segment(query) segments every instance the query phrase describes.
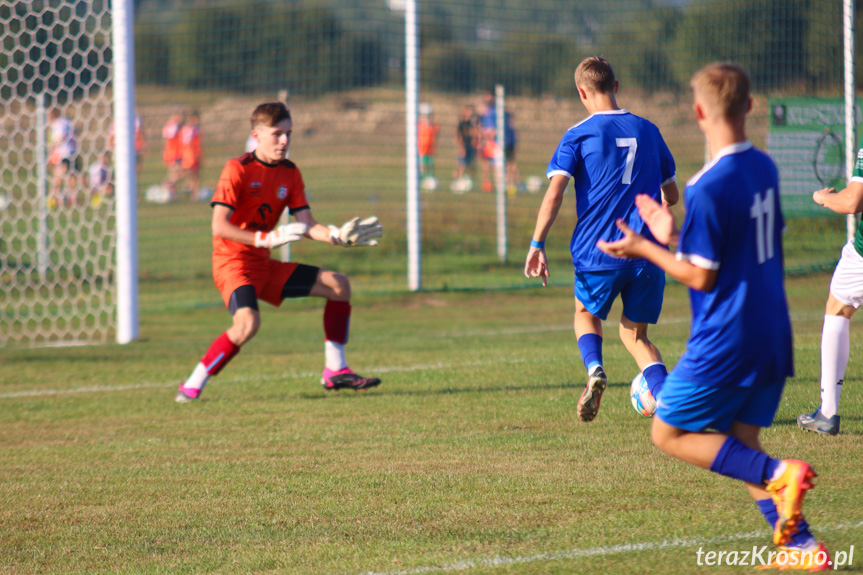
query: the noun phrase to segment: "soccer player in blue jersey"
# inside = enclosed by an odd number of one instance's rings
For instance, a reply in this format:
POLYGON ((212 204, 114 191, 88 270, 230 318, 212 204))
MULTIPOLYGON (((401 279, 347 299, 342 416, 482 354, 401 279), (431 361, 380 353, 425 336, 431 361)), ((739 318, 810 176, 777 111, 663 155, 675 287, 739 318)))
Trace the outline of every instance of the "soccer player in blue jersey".
POLYGON ((621 236, 613 224, 621 218, 635 229, 649 234, 634 204, 636 194, 647 194, 666 205, 674 205, 678 199, 674 160, 657 127, 651 123, 620 108, 616 101, 618 85, 609 61, 599 57, 590 57, 581 62, 575 72, 575 82, 580 99, 591 116, 566 131, 546 170, 550 183, 539 212, 524 271, 526 277, 540 277, 545 287, 549 273, 544 246, 546 238, 559 211, 569 179, 574 179, 578 220, 570 244, 575 274, 575 305, 574 328, 582 358, 588 373, 587 383, 578 403, 577 412, 581 421, 592 421, 597 414, 607 379, 602 363, 603 322, 607 317, 614 300, 620 295, 624 305, 618 331, 622 341, 644 375, 652 394, 657 395, 667 374, 660 352, 647 336, 648 325, 657 323, 662 306, 665 276, 660 269, 643 259, 625 261, 606 255, 595 247, 598 239, 621 236))
POLYGON ((646 195, 635 199, 654 239, 640 235, 621 219, 616 223, 625 236, 619 240, 597 244, 605 253, 619 257, 648 259, 689 288, 693 319, 686 351, 664 384, 650 433, 655 446, 675 458, 744 482, 774 532, 774 543, 783 547, 774 567, 819 570, 828 568, 827 551, 813 536, 801 512, 802 501, 815 473, 805 461, 772 459, 762 449, 759 440, 760 428, 771 426, 787 378, 793 375, 792 332, 784 286, 782 236, 784 221, 780 207, 778 173, 773 161, 745 138, 745 116, 751 108, 749 77, 743 69, 729 64, 713 64, 697 72, 691 80, 696 118, 714 158, 688 182, 685 192, 686 217, 678 236, 671 211, 646 195), (672 255, 663 245, 678 243, 677 253, 672 255))

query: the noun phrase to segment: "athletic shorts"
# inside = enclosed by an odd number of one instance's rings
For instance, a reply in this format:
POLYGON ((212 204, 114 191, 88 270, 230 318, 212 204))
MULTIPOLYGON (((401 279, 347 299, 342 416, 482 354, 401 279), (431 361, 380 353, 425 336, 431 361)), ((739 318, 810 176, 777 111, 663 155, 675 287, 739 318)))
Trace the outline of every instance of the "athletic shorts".
POLYGON ((295 286, 297 293, 286 296, 300 297, 307 295, 317 277, 318 268, 314 268, 293 262, 282 262, 274 259, 270 259, 265 262, 247 262, 236 260, 231 260, 218 267, 214 267, 213 274, 215 283, 221 294, 226 307, 230 307, 230 298, 234 291, 241 286, 250 285, 254 287, 257 298, 278 307, 284 298, 283 290, 291 277, 299 271, 305 278, 303 283, 309 285, 295 286))
POLYGON ((668 376, 659 394, 656 415, 664 422, 674 427, 692 432, 700 432, 710 429, 726 433, 735 421, 759 427, 770 427, 778 408, 784 386, 784 380, 750 387, 706 387, 675 377, 673 370, 668 376))
POLYGON ((662 307, 665 282, 665 273, 653 264, 648 264, 643 267, 596 271, 585 271, 575 270, 575 283, 574 292, 576 297, 585 307, 590 314, 605 321, 615 299, 620 295, 623 303, 624 316, 632 322, 653 324, 657 323, 662 307))
POLYGON ((854 247, 853 242, 849 242, 843 247, 840 259, 835 269, 830 286, 830 291, 838 301, 845 305, 859 308, 863 303, 863 258, 854 247))
POLYGON ((457 161, 460 166, 467 166, 471 164, 474 160, 476 156, 476 149, 471 146, 469 147, 465 147, 465 155, 457 157, 457 161))

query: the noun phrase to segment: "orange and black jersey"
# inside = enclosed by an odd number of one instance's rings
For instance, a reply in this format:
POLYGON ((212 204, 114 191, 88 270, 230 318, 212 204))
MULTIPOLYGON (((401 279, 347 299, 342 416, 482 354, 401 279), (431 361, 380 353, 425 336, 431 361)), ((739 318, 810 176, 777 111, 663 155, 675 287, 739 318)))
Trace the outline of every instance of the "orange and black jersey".
MULTIPOLYGON (((267 232, 276 228, 285 207, 293 214, 309 208, 305 195, 302 177, 296 165, 287 159, 273 165, 264 163, 251 152, 228 161, 221 174, 211 205, 224 205, 234 210, 230 222, 242 229, 267 232)), ((213 262, 246 257, 252 259, 265 260, 270 258, 270 249, 258 248, 213 236, 213 262)))

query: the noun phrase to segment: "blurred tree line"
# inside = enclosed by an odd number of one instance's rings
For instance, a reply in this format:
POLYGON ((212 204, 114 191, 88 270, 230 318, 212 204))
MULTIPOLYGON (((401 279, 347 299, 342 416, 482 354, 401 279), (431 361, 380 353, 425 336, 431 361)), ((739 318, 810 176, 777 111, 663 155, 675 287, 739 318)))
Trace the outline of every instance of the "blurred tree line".
MULTIPOLYGON (((510 94, 571 94, 573 68, 585 56, 599 54, 610 58, 622 83, 649 91, 682 91, 694 69, 714 60, 732 61, 747 67, 758 90, 824 91, 839 90, 842 78, 842 5, 834 0, 586 0, 575 2, 556 0, 512 0, 503 4, 496 0, 420 1, 421 77, 424 89, 472 93, 502 82, 510 94)), ((297 0, 276 2, 271 0, 136 0, 136 47, 138 83, 167 84, 190 89, 254 90, 288 88, 295 93, 317 94, 356 87, 403 83, 404 13, 388 8, 384 0, 297 0)))

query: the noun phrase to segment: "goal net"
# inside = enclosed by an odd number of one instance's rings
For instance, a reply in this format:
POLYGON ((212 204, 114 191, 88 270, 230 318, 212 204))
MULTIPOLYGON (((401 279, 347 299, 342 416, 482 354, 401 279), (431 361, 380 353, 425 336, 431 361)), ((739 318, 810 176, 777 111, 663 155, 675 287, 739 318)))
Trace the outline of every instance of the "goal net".
POLYGON ((114 209, 111 151, 111 15, 108 0, 73 2, 54 0, 7 1, 0 4, 0 126, 0 327, 0 345, 67 345, 108 341, 113 325, 114 209))

